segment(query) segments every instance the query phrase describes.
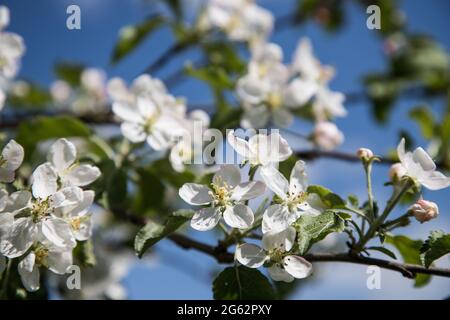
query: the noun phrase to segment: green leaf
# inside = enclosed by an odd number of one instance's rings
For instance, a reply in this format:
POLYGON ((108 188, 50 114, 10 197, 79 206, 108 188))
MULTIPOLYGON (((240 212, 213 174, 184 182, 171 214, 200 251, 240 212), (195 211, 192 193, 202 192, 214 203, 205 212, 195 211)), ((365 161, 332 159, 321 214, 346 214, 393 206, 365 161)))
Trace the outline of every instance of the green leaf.
POLYGON ((63 80, 73 87, 79 87, 81 80, 81 75, 84 69, 85 69, 85 65, 79 63, 69 62, 58 62, 54 68, 54 72, 59 79, 63 80))
POLYGON ((52 99, 48 91, 44 88, 37 84, 31 82, 21 81, 20 87, 22 86, 21 90, 10 90, 7 103, 12 106, 15 107, 27 109, 43 109, 47 107, 51 104, 52 99))
POLYGON ((330 190, 322 186, 316 185, 312 185, 308 187, 307 192, 310 193, 314 193, 318 195, 326 206, 331 209, 340 209, 345 208, 346 204, 344 200, 330 190))
MULTIPOLYGON (((420 249, 423 245, 423 241, 419 240, 413 240, 405 236, 392 236, 386 235, 385 239, 386 243, 392 244, 399 252, 403 259, 405 263, 421 265, 420 253, 420 249)), ((417 274, 415 280, 414 287, 421 287, 427 284, 431 279, 430 275, 422 274, 417 274)))
POLYGON ((346 198, 348 198, 348 200, 353 207, 358 208, 359 206, 359 200, 357 196, 355 195, 350 195, 346 198))
POLYGON ((135 238, 134 249, 140 259, 146 251, 155 244, 168 235, 172 233, 182 226, 186 222, 192 218, 194 211, 192 210, 179 210, 174 212, 169 217, 164 225, 159 224, 155 222, 150 222, 145 225, 137 234, 135 238))
POLYGON ((221 272, 213 282, 213 287, 212 287, 214 299, 219 300, 271 300, 276 298, 275 292, 273 287, 267 278, 260 271, 242 266, 228 267, 221 272))
POLYGON ((82 122, 75 118, 67 116, 57 116, 53 117, 41 116, 28 121, 23 122, 18 129, 16 139, 24 148, 26 152, 25 153, 26 158, 29 159, 36 147, 38 143, 51 139, 66 137, 89 137, 91 134, 91 130, 82 122))
POLYGON ((296 229, 298 233, 297 242, 299 253, 301 255, 305 255, 313 244, 325 238, 329 234, 335 232, 342 232, 345 227, 345 222, 340 216, 332 211, 326 211, 317 216, 307 215, 301 216, 293 225, 296 229))
POLYGON ((422 106, 423 107, 418 107, 411 110, 409 114, 412 119, 416 121, 419 125, 421 129, 422 134, 425 138, 430 139, 433 137, 434 131, 434 119, 433 115, 429 109, 428 107, 422 106))
POLYGON ((421 253, 420 257, 423 265, 428 268, 434 261, 447 254, 450 253, 450 234, 447 234, 442 231, 433 231, 423 245, 420 251, 421 253))
POLYGON ((119 38, 115 46, 111 59, 111 63, 114 64, 118 62, 130 53, 137 47, 142 43, 142 41, 166 22, 165 18, 159 15, 155 15, 140 23, 136 25, 126 26, 121 29, 119 34, 119 38))
POLYGON ((113 210, 114 209, 125 208, 126 204, 127 196, 127 174, 125 170, 121 168, 117 168, 115 171, 113 171, 107 183, 107 199, 109 208, 113 210))
POLYGON ((93 244, 91 240, 86 240, 88 241, 82 241, 77 243, 77 247, 75 249, 74 255, 77 257, 84 266, 92 267, 96 265, 96 258, 94 254, 94 249, 93 244))
POLYGON ((180 172, 175 171, 172 167, 169 160, 166 158, 160 159, 153 162, 150 170, 152 174, 162 178, 162 179, 176 188, 180 188, 184 183, 191 182, 195 180, 195 174, 187 170, 180 172))
POLYGON ((397 259, 395 254, 391 251, 388 249, 384 247, 368 247, 367 250, 372 250, 380 252, 394 259, 397 259))

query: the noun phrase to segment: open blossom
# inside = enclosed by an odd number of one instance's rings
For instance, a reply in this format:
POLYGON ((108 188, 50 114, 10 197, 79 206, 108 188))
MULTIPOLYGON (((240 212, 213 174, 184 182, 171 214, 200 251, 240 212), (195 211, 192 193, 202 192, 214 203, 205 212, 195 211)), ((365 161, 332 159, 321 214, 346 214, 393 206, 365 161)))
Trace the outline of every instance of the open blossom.
POLYGON ((269 120, 279 127, 286 127, 290 125, 294 118, 290 110, 303 106, 309 100, 316 91, 316 85, 312 82, 307 82, 299 78, 291 79, 288 68, 282 62, 283 56, 282 49, 277 45, 273 43, 264 43, 252 49, 252 60, 249 62, 248 73, 238 80, 236 87, 236 93, 243 106, 244 114, 241 120, 241 126, 245 128, 261 128, 266 126, 269 120))
POLYGON ((279 232, 285 230, 303 214, 319 215, 325 209, 324 205, 317 194, 308 194, 307 189, 308 186, 305 162, 298 160, 292 170, 289 182, 278 170, 272 167, 264 167, 261 171, 261 175, 268 188, 272 190, 278 198, 275 200, 276 204, 271 205, 263 214, 262 229, 263 233, 272 232, 279 232))
POLYGON ((437 217, 439 213, 439 209, 436 203, 429 201, 421 199, 420 199, 413 205, 408 209, 413 213, 413 214, 418 221, 422 223, 428 221, 437 217))
POLYGON ((321 148, 325 150, 332 150, 336 148, 343 143, 344 139, 344 135, 343 134, 334 123, 330 122, 320 122, 315 125, 312 135, 312 140, 314 144, 321 148))
POLYGON ((247 162, 252 166, 259 166, 257 165, 266 166, 275 165, 289 158, 292 154, 292 150, 285 139, 278 133, 272 133, 268 135, 262 134, 257 134, 253 136, 247 141, 234 135, 234 130, 230 130, 227 135, 227 139, 229 143, 239 155, 243 158, 243 162, 247 162))
POLYGON ((274 22, 273 16, 271 12, 257 5, 254 0, 210 0, 207 4, 205 11, 200 20, 201 27, 206 29, 213 28, 217 28, 225 32, 230 39, 236 41, 247 41, 251 43, 257 42, 267 38, 272 31, 274 22))
POLYGON ((401 164, 404 168, 406 172, 405 175, 411 178, 427 188, 431 190, 438 190, 450 186, 450 178, 445 176, 444 174, 436 170, 436 165, 432 159, 423 148, 419 147, 414 150, 414 152, 405 152, 405 139, 402 138, 397 148, 397 153, 401 164))
POLYGON ((238 168, 233 165, 224 165, 213 177, 211 188, 204 185, 193 183, 185 183, 179 191, 180 197, 189 204, 199 206, 208 205, 209 207, 203 208, 196 212, 191 221, 191 226, 195 229, 201 231, 206 231, 214 228, 223 216, 224 220, 230 227, 244 229, 250 227, 254 221, 254 215, 250 207, 249 207, 242 202, 258 197, 265 192, 265 187, 264 183, 257 181, 241 182, 241 176, 238 168))
POLYGON ((4 182, 9 183, 13 182, 15 178, 15 171, 19 168, 22 163, 24 156, 24 151, 23 147, 14 140, 10 140, 3 150, 0 156, 0 182, 4 182))
POLYGON ((237 246, 235 254, 235 258, 242 264, 251 268, 258 268, 266 264, 268 265, 268 272, 272 279, 276 281, 292 282, 295 278, 300 279, 308 277, 312 271, 312 265, 302 257, 289 253, 293 247, 296 235, 296 231, 292 226, 281 232, 276 232, 264 233, 262 241, 262 248, 254 244, 246 243, 237 246))
POLYGON ((40 285, 40 276, 39 267, 45 267, 57 274, 65 274, 68 269, 73 263, 72 251, 63 249, 52 244, 44 240, 42 242, 38 242, 28 254, 18 263, 18 271, 22 282, 27 291, 33 292, 39 289, 40 285))

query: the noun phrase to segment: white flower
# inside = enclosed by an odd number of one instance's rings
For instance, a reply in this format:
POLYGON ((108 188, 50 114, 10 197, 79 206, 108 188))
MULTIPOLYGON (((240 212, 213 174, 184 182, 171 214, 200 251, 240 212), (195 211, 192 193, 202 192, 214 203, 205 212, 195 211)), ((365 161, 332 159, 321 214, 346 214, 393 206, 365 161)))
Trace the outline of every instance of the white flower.
POLYGON ((76 163, 77 151, 75 145, 66 139, 62 138, 57 140, 50 148, 47 158, 52 167, 58 175, 62 186, 77 186, 79 187, 88 185, 97 179, 101 175, 100 170, 95 166, 87 164, 82 164, 76 163))
POLYGON ((317 120, 322 121, 326 120, 333 117, 343 117, 347 115, 347 112, 343 104, 345 97, 342 93, 338 92, 332 91, 325 87, 321 87, 317 92, 312 106, 314 115, 317 120))
POLYGON ((241 176, 238 168, 232 165, 225 165, 213 176, 212 189, 204 185, 192 183, 185 183, 179 191, 179 196, 186 202, 192 205, 211 205, 211 207, 201 209, 195 213, 191 221, 191 226, 195 229, 201 231, 206 231, 215 227, 223 215, 224 220, 230 227, 242 229, 250 227, 254 221, 254 216, 252 210, 241 202, 249 200, 257 197, 265 192, 265 184, 259 181, 252 181, 241 183, 241 176))
POLYGON ((227 139, 229 143, 240 156, 242 156, 244 162, 249 162, 251 166, 256 166, 260 165, 265 166, 275 165, 289 158, 292 154, 292 150, 285 139, 281 137, 278 133, 273 133, 269 135, 259 134, 253 136, 247 141, 243 139, 239 138, 234 135, 234 130, 230 130, 227 135, 227 139))
POLYGON ((18 270, 22 283, 28 292, 32 292, 38 290, 40 286, 40 276, 39 267, 44 267, 57 274, 65 274, 67 270, 73 263, 72 252, 71 250, 61 250, 61 248, 56 247, 50 243, 44 241, 37 244, 29 254, 22 259, 18 265, 18 270))
POLYGON ((295 117, 291 114, 291 109, 300 107, 310 100, 317 89, 317 85, 313 82, 297 78, 291 80, 289 76, 289 70, 282 62, 283 55, 282 50, 279 46, 273 43, 263 43, 253 48, 251 61, 249 62, 248 73, 238 80, 236 87, 236 93, 243 106, 244 112, 241 122, 241 126, 245 128, 260 128, 265 127, 270 120, 277 126, 282 127, 286 127, 290 125, 295 117))
POLYGON ((23 147, 14 140, 10 140, 8 144, 4 148, 0 156, 0 182, 5 182, 10 183, 14 181, 15 177, 15 171, 19 168, 23 161, 24 155, 24 151, 23 147))
POLYGON ((439 209, 436 203, 429 201, 421 199, 409 208, 409 209, 413 214, 415 216, 416 220, 422 223, 426 222, 437 217, 439 213, 439 209))
POLYGON ((62 80, 56 80, 51 84, 50 89, 50 93, 55 103, 61 106, 68 103, 72 93, 72 90, 70 86, 66 81, 62 80))
POLYGON ((402 138, 397 148, 397 153, 401 163, 406 172, 405 176, 408 176, 422 185, 431 190, 438 190, 450 186, 450 178, 445 176, 444 174, 436 170, 436 165, 430 156, 420 147, 414 150, 414 152, 405 152, 405 139, 402 138))
POLYGON ((325 150, 332 150, 342 144, 344 140, 344 136, 343 134, 334 123, 330 122, 320 122, 315 125, 312 135, 312 141, 319 147, 325 150))
POLYGON ((251 43, 261 41, 267 37, 272 31, 274 22, 274 18, 271 12, 255 4, 253 0, 210 0, 208 4, 202 23, 208 28, 214 27, 223 30, 231 40, 240 41, 247 41, 251 43))
POLYGON ((394 163, 390 168, 389 172, 389 176, 390 180, 394 183, 400 182, 401 180, 406 174, 407 173, 405 167, 400 163, 394 163))
POLYGON ((273 280, 278 281, 292 282, 295 278, 300 279, 308 277, 312 271, 312 265, 302 257, 295 255, 289 253, 294 244, 296 233, 295 229, 291 227, 281 232, 275 233, 273 232, 264 234, 262 241, 263 249, 254 244, 245 243, 237 246, 235 254, 235 258, 242 264, 251 268, 258 268, 266 263, 269 264, 268 271, 273 280))
POLYGON ((261 170, 261 175, 268 188, 272 190, 279 199, 276 200, 277 204, 272 205, 264 212, 263 216, 262 229, 263 233, 272 232, 279 232, 288 228, 293 223, 303 214, 319 215, 325 207, 317 194, 308 194, 307 191, 308 184, 305 163, 299 159, 292 169, 289 182, 278 170, 272 167, 263 167, 261 170))
POLYGON ((17 73, 19 65, 20 59, 24 55, 25 48, 22 37, 14 33, 6 32, 3 30, 9 23, 9 12, 8 8, 4 6, 0 6, 0 79, 8 80, 14 77, 17 73))

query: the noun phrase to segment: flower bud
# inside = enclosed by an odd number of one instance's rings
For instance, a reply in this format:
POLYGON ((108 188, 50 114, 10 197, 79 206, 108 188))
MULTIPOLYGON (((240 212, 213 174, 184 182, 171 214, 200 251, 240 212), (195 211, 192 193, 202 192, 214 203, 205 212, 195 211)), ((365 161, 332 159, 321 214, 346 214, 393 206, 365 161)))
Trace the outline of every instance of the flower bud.
POLYGON ((373 153, 370 149, 366 148, 359 148, 356 154, 361 159, 369 159, 373 157, 373 153))
POLYGON ((415 204, 410 207, 410 209, 417 220, 422 223, 428 221, 437 217, 439 213, 439 210, 437 204, 433 202, 421 199, 422 200, 418 200, 415 204))
POLYGON ((401 180, 405 175, 406 174, 406 170, 402 164, 400 163, 394 163, 390 168, 389 173, 389 177, 392 182, 397 182, 401 180))
POLYGON ((315 144, 319 147, 325 150, 332 150, 344 142, 344 136, 343 134, 334 123, 330 122, 319 122, 315 127, 312 134, 312 139, 315 144))

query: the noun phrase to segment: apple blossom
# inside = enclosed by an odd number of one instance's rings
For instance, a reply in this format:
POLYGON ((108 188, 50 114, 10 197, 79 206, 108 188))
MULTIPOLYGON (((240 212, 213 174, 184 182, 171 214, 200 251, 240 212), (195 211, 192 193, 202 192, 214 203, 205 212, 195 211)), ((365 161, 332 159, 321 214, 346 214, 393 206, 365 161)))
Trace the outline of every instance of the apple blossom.
POLYGON ((10 183, 14 181, 15 177, 15 171, 19 168, 22 163, 24 156, 24 152, 23 147, 14 140, 10 140, 3 150, 0 156, 0 182, 5 182, 10 183))
POLYGON ((395 163, 393 164, 392 164, 389 170, 389 177, 391 182, 395 183, 399 182, 406 174, 406 170, 404 166, 400 163, 395 163))
POLYGON ((401 164, 404 168, 406 172, 405 175, 416 181, 430 190, 439 190, 450 186, 450 178, 445 176, 444 174, 436 170, 436 165, 432 159, 423 148, 419 147, 414 150, 414 152, 405 152, 405 139, 402 138, 397 148, 397 153, 401 164))
POLYGON ((272 133, 268 135, 262 134, 257 134, 253 136, 247 141, 234 135, 234 130, 230 130, 227 135, 227 139, 229 143, 239 155, 243 158, 243 162, 247 162, 252 166, 266 166, 275 165, 289 158, 292 154, 292 150, 285 139, 278 133, 272 133))
POLYGON ((308 277, 312 271, 312 265, 308 261, 301 257, 290 253, 295 241, 296 231, 292 226, 280 232, 264 233, 262 241, 262 248, 254 244, 244 243, 237 246, 235 254, 235 259, 245 266, 252 268, 259 268, 265 264, 268 265, 268 272, 272 279, 276 281, 292 282, 295 278, 300 279, 308 277))
POLYGON ((303 214, 319 215, 325 208, 318 195, 314 194, 308 194, 307 190, 308 184, 305 163, 299 159, 292 169, 289 182, 278 170, 273 167, 263 167, 261 170, 261 175, 268 188, 272 190, 278 198, 274 200, 277 203, 272 205, 263 213, 262 229, 263 233, 272 232, 279 232, 285 230, 303 214))
POLYGON ((342 144, 344 140, 344 136, 343 134, 334 123, 330 122, 320 122, 315 125, 312 135, 312 140, 314 144, 321 148, 325 150, 332 150, 342 144))
POLYGON ((192 205, 208 205, 208 207, 201 209, 195 213, 191 221, 191 226, 195 229, 201 231, 206 231, 215 227, 223 215, 224 220, 230 227, 242 229, 248 228, 253 224, 254 218, 252 210, 246 205, 241 202, 243 202, 257 197, 265 192, 265 187, 264 183, 257 181, 241 182, 241 176, 238 168, 233 165, 223 165, 220 169, 213 177, 211 188, 204 185, 193 183, 186 183, 179 189, 179 196, 186 202, 192 205))
POLYGON ((372 150, 365 148, 359 148, 356 153, 359 158, 362 159, 369 159, 373 157, 374 155, 372 151, 372 150))
POLYGON ((421 199, 416 202, 416 203, 412 205, 409 209, 417 220, 418 221, 422 223, 426 222, 437 217, 439 213, 439 209, 436 203, 429 201, 421 199))

